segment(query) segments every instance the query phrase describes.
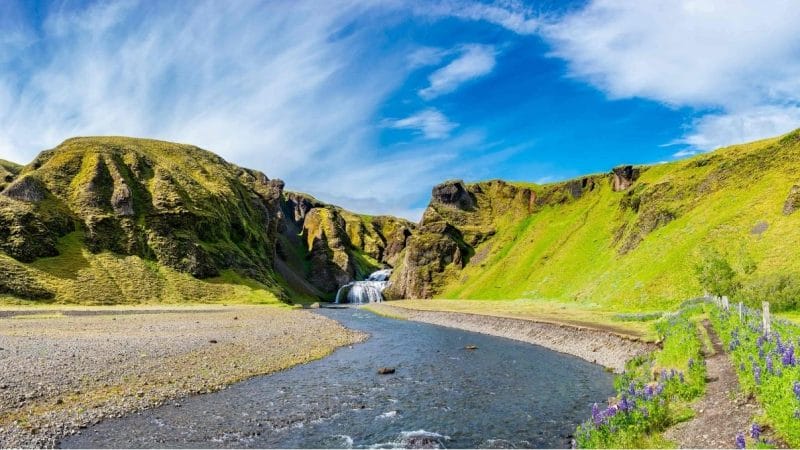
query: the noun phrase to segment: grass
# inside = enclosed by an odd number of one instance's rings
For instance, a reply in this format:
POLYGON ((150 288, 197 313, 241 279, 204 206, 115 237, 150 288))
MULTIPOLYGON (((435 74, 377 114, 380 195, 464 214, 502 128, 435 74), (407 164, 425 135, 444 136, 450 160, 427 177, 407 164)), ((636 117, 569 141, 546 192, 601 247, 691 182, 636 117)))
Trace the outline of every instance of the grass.
MULTIPOLYGON (((223 304, 250 304, 288 306, 280 300, 269 286, 231 270, 225 270, 217 277, 201 280, 136 256, 122 256, 107 252, 92 254, 83 247, 81 233, 75 232, 64 237, 58 242, 59 256, 39 259, 30 265, 24 265, 4 256, 0 256, 5 264, 18 266, 49 290, 55 293, 55 299, 50 301, 60 304, 110 305, 119 304, 181 304, 188 303, 223 304)), ((6 295, 0 297, 0 305, 31 305, 42 301, 26 301, 6 295)))
POLYGON ((683 299, 701 296, 702 290, 694 276, 694 264, 708 249, 720 249, 734 262, 752 259, 757 263, 753 278, 768 273, 791 273, 800 270, 800 258, 787 243, 800 240, 800 212, 784 216, 783 205, 800 169, 800 132, 777 138, 725 148, 686 160, 646 167, 632 188, 624 192, 613 192, 608 176, 593 175, 594 189, 586 189, 580 198, 549 193, 566 189, 567 182, 541 186, 515 182, 517 189, 530 188, 542 199, 551 199, 528 213, 527 203, 488 182, 469 184, 478 205, 475 211, 466 212, 443 208, 437 211, 466 234, 481 230, 495 234, 474 247, 475 257, 462 269, 447 266, 436 298, 498 300, 517 299, 544 299, 565 303, 596 304, 605 309, 623 312, 652 312, 675 309, 683 299), (767 228, 755 226, 763 221, 767 228))
POLYGON ((576 444, 582 448, 671 448, 675 445, 660 434, 673 424, 690 419, 694 415, 688 403, 704 394, 706 373, 701 350, 703 344, 698 334, 696 324, 705 305, 697 305, 684 308, 678 313, 657 321, 656 327, 663 344, 663 348, 648 355, 635 358, 628 362, 625 372, 615 379, 617 394, 606 406, 594 405, 591 412, 591 418, 579 427, 576 433, 576 444))
MULTIPOLYGON (((755 310, 747 309, 742 321, 736 313, 716 308, 711 318, 725 346, 730 352, 732 362, 737 371, 741 387, 745 393, 754 395, 764 410, 764 416, 756 419, 762 427, 772 429, 789 447, 796 448, 800 445, 800 380, 800 369, 795 352, 800 346, 800 326, 789 321, 773 319, 772 332, 768 335, 764 334, 760 312, 755 310)), ((748 446, 763 446, 765 442, 747 437, 748 446)))

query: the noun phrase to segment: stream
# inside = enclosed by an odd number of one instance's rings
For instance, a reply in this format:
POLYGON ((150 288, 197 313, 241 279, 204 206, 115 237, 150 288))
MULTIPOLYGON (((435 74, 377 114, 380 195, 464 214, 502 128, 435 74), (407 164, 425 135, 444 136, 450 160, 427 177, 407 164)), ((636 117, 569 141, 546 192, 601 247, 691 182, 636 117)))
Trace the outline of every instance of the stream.
POLYGON ((318 313, 336 320, 349 328, 365 331, 372 336, 366 342, 338 350, 326 358, 270 375, 255 377, 218 392, 172 401, 163 406, 100 423, 60 442, 61 447, 116 447, 129 448, 176 447, 383 448, 467 448, 568 447, 576 426, 589 416, 591 403, 602 403, 613 394, 613 376, 597 365, 537 346, 511 340, 415 322, 385 318, 361 309, 321 309, 318 313), (396 368, 394 374, 378 375, 380 367, 396 368))

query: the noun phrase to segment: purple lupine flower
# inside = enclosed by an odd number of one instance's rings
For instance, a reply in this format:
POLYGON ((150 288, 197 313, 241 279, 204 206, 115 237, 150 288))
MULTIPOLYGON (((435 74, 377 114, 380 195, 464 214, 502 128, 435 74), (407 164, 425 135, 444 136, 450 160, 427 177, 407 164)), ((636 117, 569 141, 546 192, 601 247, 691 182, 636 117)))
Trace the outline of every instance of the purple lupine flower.
POLYGON ((662 369, 661 376, 661 380, 667 380, 668 376, 666 369, 662 369))
POLYGON ((603 421, 603 417, 600 411, 599 407, 597 403, 594 403, 592 407, 592 417, 593 423, 597 426, 601 425, 603 421))
POLYGON ((782 362, 784 366, 794 366, 796 362, 794 354, 794 347, 795 346, 791 345, 786 346, 782 356, 782 362))
POLYGON ((654 393, 654 390, 652 386, 651 385, 647 385, 644 389, 644 395, 645 399, 649 400, 653 397, 654 393))
POLYGON ((664 389, 664 385, 660 383, 658 383, 655 388, 654 394, 657 396, 661 394, 662 393, 664 389))
POLYGON ((758 354, 760 359, 764 359, 765 355, 763 348, 759 348, 758 350, 758 354))
POLYGON ((628 393, 633 396, 637 395, 636 394, 636 387, 634 382, 631 382, 628 389, 628 393))
POLYGON ((756 385, 760 385, 761 381, 761 370, 760 366, 754 364, 753 369, 753 374, 755 381, 756 385))
POLYGON ((793 391, 796 397, 800 400, 800 381, 795 381, 793 384, 793 391))
POLYGON ((760 437, 762 430, 760 426, 756 423, 752 423, 750 431, 750 434, 753 439, 758 440, 760 437))
POLYGON ((627 396, 623 395, 620 402, 618 406, 621 411, 623 412, 627 412, 631 406, 628 401, 627 396))
POLYGON ((742 432, 738 432, 736 435, 735 440, 735 447, 738 449, 745 449, 746 447, 746 443, 744 434, 742 432))

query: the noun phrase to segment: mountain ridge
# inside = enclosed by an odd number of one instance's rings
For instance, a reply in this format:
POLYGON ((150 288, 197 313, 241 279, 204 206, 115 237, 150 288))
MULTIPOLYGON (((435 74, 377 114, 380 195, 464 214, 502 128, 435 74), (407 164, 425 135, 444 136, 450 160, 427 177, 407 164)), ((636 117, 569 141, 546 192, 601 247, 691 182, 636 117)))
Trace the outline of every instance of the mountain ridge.
POLYGON ((103 303, 130 301, 183 301, 246 298, 257 302, 330 300, 340 286, 380 268, 394 267, 387 296, 391 298, 426 298, 431 297, 505 299, 528 298, 607 304, 622 309, 664 308, 701 292, 692 269, 704 252, 722 250, 734 260, 752 260, 756 273, 800 271, 800 259, 783 244, 800 240, 800 160, 800 130, 779 137, 733 146, 665 164, 618 166, 609 171, 546 184, 492 180, 469 183, 453 179, 433 187, 430 203, 418 224, 396 217, 358 214, 301 193, 284 190, 284 183, 255 170, 242 168, 196 146, 147 139, 116 137, 72 138, 36 157, 28 166, 0 162, 0 295, 45 301, 103 303), (139 294, 134 287, 144 281, 159 288, 139 294), (79 286, 100 286, 101 295, 79 286))

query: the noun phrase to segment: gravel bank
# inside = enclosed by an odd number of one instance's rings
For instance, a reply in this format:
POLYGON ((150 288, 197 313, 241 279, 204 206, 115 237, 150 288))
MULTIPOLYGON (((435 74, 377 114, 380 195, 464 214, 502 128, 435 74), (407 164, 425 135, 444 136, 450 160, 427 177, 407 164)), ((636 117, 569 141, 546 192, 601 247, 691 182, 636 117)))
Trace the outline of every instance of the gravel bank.
POLYGON ((78 433, 89 424, 171 401, 178 405, 180 397, 214 391, 246 378, 280 370, 327 355, 337 347, 358 342, 366 336, 348 330, 334 321, 309 312, 268 307, 228 307, 215 309, 147 310, 143 309, 105 310, 88 308, 83 315, 62 315, 56 311, 44 311, 31 315, 5 311, 0 320, 0 447, 52 447, 62 436, 78 433))
POLYGON ((433 311, 423 311, 393 306, 385 303, 369 305, 369 309, 384 315, 497 336, 539 345, 562 353, 569 354, 611 369, 618 373, 623 371, 626 361, 638 355, 653 350, 653 345, 605 330, 529 320, 474 314, 433 311))

